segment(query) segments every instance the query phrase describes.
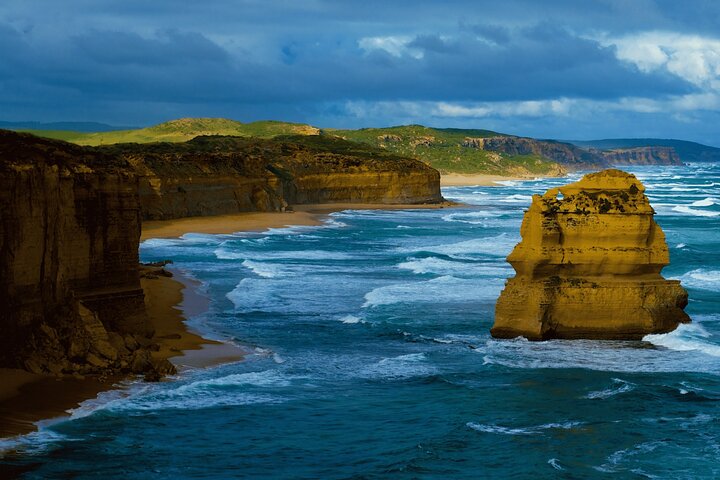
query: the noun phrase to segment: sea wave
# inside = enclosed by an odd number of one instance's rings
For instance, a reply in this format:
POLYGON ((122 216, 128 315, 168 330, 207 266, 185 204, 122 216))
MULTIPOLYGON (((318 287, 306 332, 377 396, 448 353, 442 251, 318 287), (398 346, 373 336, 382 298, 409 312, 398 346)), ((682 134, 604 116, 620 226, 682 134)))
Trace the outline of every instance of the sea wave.
POLYGON ((447 260, 436 257, 427 257, 423 258, 411 258, 404 262, 399 263, 397 267, 401 269, 409 270, 416 274, 428 274, 451 275, 463 277, 470 276, 475 277, 479 276, 506 277, 512 274, 513 271, 511 267, 504 265, 491 265, 447 260))
POLYGON ((463 259, 471 259, 475 256, 480 255, 487 255, 501 257, 507 256, 520 238, 503 233, 498 236, 477 238, 449 244, 443 244, 409 247, 402 247, 397 250, 402 253, 412 253, 427 252, 441 254, 463 259))
POLYGON ((484 424, 472 422, 466 423, 466 426, 476 431, 487 433, 510 435, 539 435, 544 433, 549 430, 568 430, 577 428, 583 425, 584 422, 568 421, 560 423, 551 423, 527 427, 507 427, 491 424, 484 424))
POLYGON ((38 431, 12 437, 0 438, 0 461, 6 455, 14 455, 18 453, 25 455, 37 455, 45 453, 57 446, 61 443, 79 440, 70 436, 59 433, 49 428, 40 427, 38 431))
POLYGON ((362 318, 352 315, 346 315, 338 319, 341 322, 347 324, 351 324, 364 323, 364 321, 362 318))
POLYGON ((715 357, 720 357, 720 345, 713 343, 708 340, 713 336, 698 323, 680 324, 677 329, 667 334, 655 334, 647 335, 642 339, 655 345, 678 351, 697 351, 715 357))
POLYGON ((254 261, 248 260, 244 260, 242 265, 250 270, 257 275, 264 278, 275 278, 283 272, 282 266, 273 264, 254 261))
POLYGON ((518 194, 513 194, 503 198, 501 198, 497 201, 501 202, 506 203, 529 204, 532 200, 532 196, 528 195, 518 194))
POLYGON ((413 378, 418 376, 422 377, 435 374, 436 370, 432 365, 428 364, 426 355, 423 353, 411 353, 393 357, 384 358, 374 364, 365 367, 359 370, 359 376, 367 378, 393 380, 413 378))
POLYGON ((699 269, 695 269, 675 278, 681 281, 682 284, 687 287, 708 290, 716 290, 720 288, 720 270, 710 270, 701 268, 699 269))
POLYGON ((696 201, 692 203, 691 202, 691 206, 696 207, 705 207, 714 205, 718 204, 718 199, 717 199, 710 197, 706 197, 705 199, 696 201))
POLYGON ((457 222, 471 224, 484 224, 487 219, 500 217, 502 213, 496 210, 492 210, 491 209, 478 211, 455 213, 448 214, 441 217, 442 220, 448 222, 457 222))
POLYGON ((672 210, 677 212, 686 214, 694 216, 705 217, 715 217, 720 216, 720 212, 700 210, 694 209, 687 206, 680 205, 672 208, 672 210))
POLYGON ((501 291, 503 283, 501 279, 488 280, 481 286, 474 280, 457 278, 452 276, 446 275, 426 281, 419 281, 389 285, 376 288, 366 294, 363 308, 374 307, 404 303, 448 303, 485 300, 490 301, 494 300, 501 291))
POLYGON ((598 391, 594 391, 587 394, 584 398, 593 399, 603 399, 611 397, 620 394, 629 392, 635 389, 635 385, 633 383, 617 378, 613 378, 612 381, 614 386, 610 388, 598 391))
POLYGON ((706 339, 695 337, 687 338, 679 337, 687 327, 695 328, 696 324, 683 324, 674 332, 663 335, 645 337, 646 345, 651 344, 665 348, 659 349, 643 347, 643 343, 639 342, 576 340, 555 340, 540 342, 529 342, 523 339, 503 340, 490 339, 484 345, 480 344, 472 351, 483 356, 484 364, 523 369, 552 369, 577 368, 600 371, 629 373, 638 372, 692 372, 716 374, 720 371, 720 360, 716 353, 719 346, 706 339), (682 341, 690 342, 683 346, 682 341))

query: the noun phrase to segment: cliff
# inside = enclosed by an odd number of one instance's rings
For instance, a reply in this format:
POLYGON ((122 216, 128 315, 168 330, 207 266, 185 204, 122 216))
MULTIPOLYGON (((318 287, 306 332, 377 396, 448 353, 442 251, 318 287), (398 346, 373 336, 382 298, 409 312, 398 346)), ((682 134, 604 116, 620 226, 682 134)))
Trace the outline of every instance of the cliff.
POLYGON ((175 368, 155 352, 158 348, 146 311, 138 264, 138 250, 142 219, 164 219, 254 211, 284 210, 289 204, 347 202, 388 203, 440 203, 439 173, 421 162, 346 141, 316 137, 286 137, 268 140, 227 137, 200 137, 182 144, 126 144, 109 147, 82 147, 60 141, 0 130, 0 297, 0 367, 22 368, 38 373, 71 374, 144 373, 154 378, 175 368))
POLYGON ((0 227, 0 329, 0 366, 25 368, 36 373, 91 373, 116 369, 134 370, 138 373, 150 370, 148 353, 141 345, 147 346, 152 332, 148 325, 138 273, 138 243, 140 228, 137 178, 127 163, 117 158, 65 143, 0 130, 0 227))
POLYGON ((535 195, 524 217, 521 229, 522 240, 508 257, 517 275, 508 280, 496 306, 495 323, 491 330, 493 337, 506 338, 522 336, 532 340, 556 338, 623 339, 639 339, 648 333, 665 333, 690 320, 683 310, 687 303, 687 294, 678 281, 664 279, 660 272, 669 262, 669 253, 662 230, 653 219, 654 212, 644 191, 644 187, 634 175, 613 169, 587 175, 578 182, 547 191, 543 196, 535 195))
POLYGON ((196 138, 186 143, 127 144, 99 147, 97 151, 122 157, 131 165, 139 177, 139 190, 143 220, 159 220, 254 211, 281 211, 292 204, 357 202, 362 203, 410 204, 442 202, 438 172, 420 161, 390 154, 381 150, 335 138, 315 136, 292 136, 267 139, 211 136, 196 138))
POLYGON ((620 149, 616 149, 604 151, 598 151, 607 162, 612 165, 683 165, 682 160, 673 147, 651 146, 640 147, 620 149))
POLYGON ((596 168, 609 165, 608 160, 597 152, 583 149, 571 144, 548 140, 538 140, 530 138, 507 136, 491 136, 483 138, 466 138, 462 145, 467 147, 502 153, 509 155, 533 155, 540 156, 572 169, 596 168))
POLYGON ((709 146, 694 142, 674 139, 640 138, 633 139, 612 139, 581 141, 571 140, 569 142, 584 148, 590 148, 607 151, 610 150, 617 150, 632 149, 640 147, 663 147, 672 148, 679 157, 682 162, 709 162, 720 161, 720 148, 709 146))

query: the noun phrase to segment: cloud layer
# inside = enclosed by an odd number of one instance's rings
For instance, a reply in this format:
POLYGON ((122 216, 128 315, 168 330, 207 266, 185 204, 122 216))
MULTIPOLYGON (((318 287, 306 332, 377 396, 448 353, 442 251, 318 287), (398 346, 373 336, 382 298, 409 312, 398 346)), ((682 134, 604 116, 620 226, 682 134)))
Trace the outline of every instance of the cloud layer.
POLYGON ((272 118, 312 123, 320 126, 355 127, 407 123, 486 128, 527 135, 560 138, 655 136, 684 138, 719 144, 717 125, 720 109, 720 4, 710 1, 679 2, 640 0, 474 2, 455 0, 441 2, 310 0, 213 0, 181 6, 168 0, 114 2, 114 6, 91 0, 46 1, 6 0, 0 5, 0 120, 72 120, 144 125, 182 116, 225 116, 245 121, 272 118))

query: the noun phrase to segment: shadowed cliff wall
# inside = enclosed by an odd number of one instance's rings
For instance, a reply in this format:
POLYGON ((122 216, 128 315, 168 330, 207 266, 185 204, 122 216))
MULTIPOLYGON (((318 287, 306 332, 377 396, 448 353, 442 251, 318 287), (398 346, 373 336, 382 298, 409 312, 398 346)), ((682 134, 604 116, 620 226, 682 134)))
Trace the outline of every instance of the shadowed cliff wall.
POLYGON ((442 202, 439 172, 417 160, 393 155, 379 149, 334 138, 315 136, 280 137, 269 140, 249 138, 209 136, 196 138, 186 143, 125 144, 102 147, 98 151, 119 155, 131 164, 139 176, 139 189, 143 220, 159 220, 254 211, 280 211, 293 204, 355 202, 362 203, 411 204, 442 202))
POLYGON ((27 135, 0 131, 0 304, 4 305, 0 313, 0 365, 26 368, 33 371, 70 372, 106 367, 119 360, 117 349, 113 346, 109 334, 150 334, 138 274, 139 207, 136 176, 124 161, 62 142, 43 140, 27 135))

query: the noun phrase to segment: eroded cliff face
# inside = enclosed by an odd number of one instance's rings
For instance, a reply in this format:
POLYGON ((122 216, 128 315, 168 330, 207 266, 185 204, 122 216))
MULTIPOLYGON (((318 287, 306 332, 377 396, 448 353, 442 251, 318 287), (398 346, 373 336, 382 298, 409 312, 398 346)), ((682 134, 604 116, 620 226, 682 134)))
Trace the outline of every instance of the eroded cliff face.
POLYGON ((683 165, 682 160, 673 147, 651 146, 646 147, 641 147, 607 150, 599 153, 612 165, 683 165))
POLYGON ((175 144, 166 143, 145 145, 122 144, 99 148, 103 152, 118 155, 131 163, 139 178, 139 190, 143 220, 159 220, 254 211, 282 211, 292 204, 353 202, 399 204, 437 203, 442 201, 438 172, 420 161, 391 155, 381 150, 337 139, 317 136, 262 139, 217 136, 197 138, 185 143, 175 144))
POLYGON ((654 212, 644 191, 644 187, 636 176, 614 169, 586 175, 581 181, 547 191, 543 196, 534 195, 531 206, 524 217, 521 229, 522 240, 508 257, 517 275, 508 280, 496 306, 495 322, 490 334, 499 338, 525 337, 532 340, 556 338, 619 339, 639 339, 650 333, 665 333, 690 320, 683 310, 687 303, 687 294, 678 281, 664 279, 660 272, 669 262, 669 253, 662 230, 653 219, 654 212))
POLYGON ((231 137, 201 137, 183 144, 132 144, 92 148, 0 130, 0 253, 0 367, 17 367, 40 373, 71 374, 144 373, 154 378, 174 370, 167 360, 153 359, 153 332, 146 313, 137 264, 141 219, 165 219, 255 211, 281 211, 291 203, 435 203, 441 201, 438 172, 421 162, 338 139, 300 137, 266 140, 231 137))
POLYGON ((574 145, 562 142, 510 136, 495 136, 483 138, 466 138, 462 146, 500 152, 511 155, 539 155, 571 168, 580 169, 607 166, 611 164, 599 152, 595 151, 582 149, 574 145))
POLYGON ((39 139, 29 135, 0 131, 0 253, 0 366, 25 368, 36 373, 95 373, 118 369, 132 370, 135 361, 139 373, 148 370, 149 353, 141 347, 152 334, 145 312, 138 272, 138 246, 140 227, 137 177, 124 161, 63 142, 39 139))

